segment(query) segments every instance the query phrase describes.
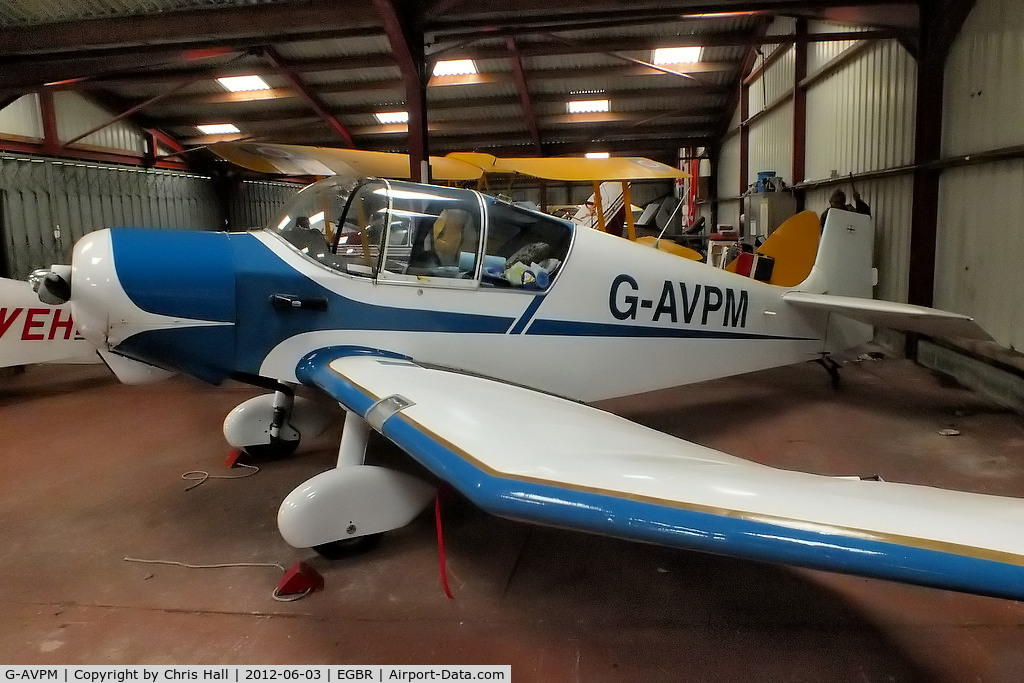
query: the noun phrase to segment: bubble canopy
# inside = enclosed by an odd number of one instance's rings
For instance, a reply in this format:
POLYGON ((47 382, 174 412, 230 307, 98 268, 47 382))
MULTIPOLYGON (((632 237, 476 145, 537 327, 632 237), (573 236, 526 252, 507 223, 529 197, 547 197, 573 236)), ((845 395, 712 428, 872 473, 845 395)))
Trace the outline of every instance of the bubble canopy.
POLYGON ((371 178, 333 176, 304 188, 268 228, 308 258, 343 274, 387 281, 429 283, 451 286, 485 286, 540 290, 548 288, 569 252, 574 228, 572 224, 545 214, 515 206, 468 189, 436 186, 371 178))

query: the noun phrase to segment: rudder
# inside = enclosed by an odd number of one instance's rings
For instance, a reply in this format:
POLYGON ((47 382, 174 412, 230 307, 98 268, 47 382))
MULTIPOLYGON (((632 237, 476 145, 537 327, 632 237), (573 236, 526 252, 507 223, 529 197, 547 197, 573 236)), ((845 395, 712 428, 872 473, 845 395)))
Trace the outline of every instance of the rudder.
POLYGON ((872 298, 875 281, 875 272, 872 264, 873 250, 873 223, 870 216, 831 208, 828 213, 811 274, 795 288, 804 292, 866 298, 872 298))

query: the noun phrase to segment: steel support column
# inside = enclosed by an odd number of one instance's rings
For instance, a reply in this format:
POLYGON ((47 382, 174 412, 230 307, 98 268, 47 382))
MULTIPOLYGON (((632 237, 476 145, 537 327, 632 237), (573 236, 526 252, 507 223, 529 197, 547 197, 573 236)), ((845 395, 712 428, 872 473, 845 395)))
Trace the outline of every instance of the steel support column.
POLYGON ((58 154, 62 146, 58 134, 57 119, 53 91, 45 88, 40 90, 38 94, 43 130, 43 137, 42 148, 44 154, 54 156, 58 154))
MULTIPOLYGON (((805 180, 806 162, 807 89, 799 85, 807 77, 807 42, 801 39, 807 34, 807 20, 798 18, 795 29, 796 41, 793 46, 794 51, 793 124, 792 143, 793 157, 790 184, 795 185, 805 180)), ((798 211, 804 209, 804 196, 802 192, 795 195, 798 211)))
MULTIPOLYGON (((743 195, 746 191, 748 184, 747 180, 749 171, 749 124, 746 122, 749 115, 749 86, 745 83, 741 81, 740 86, 740 99, 739 97, 740 117, 739 181, 738 194, 743 195)), ((739 225, 736 229, 740 229, 739 225)))
POLYGON ((919 4, 920 18, 920 34, 919 38, 914 162, 913 205, 911 225, 908 297, 908 303, 926 306, 933 305, 940 176, 942 171, 931 166, 942 158, 942 125, 944 97, 944 67, 949 48, 974 4, 973 0, 963 2, 944 1, 919 4))
POLYGON ((410 175, 413 180, 419 182, 429 182, 429 170, 426 176, 421 172, 421 166, 429 157, 426 87, 430 75, 427 71, 422 26, 422 8, 419 2, 406 2, 399 5, 393 0, 374 0, 374 4, 390 43, 394 57, 399 67, 405 91, 408 116, 408 149, 410 160, 410 175))

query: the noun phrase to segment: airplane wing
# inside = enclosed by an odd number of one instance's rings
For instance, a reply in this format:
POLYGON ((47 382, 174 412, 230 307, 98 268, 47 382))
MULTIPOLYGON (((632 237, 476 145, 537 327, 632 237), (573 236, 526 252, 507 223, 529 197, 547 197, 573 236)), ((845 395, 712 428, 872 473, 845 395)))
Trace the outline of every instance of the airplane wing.
MULTIPOLYGON (((404 179, 410 178, 409 155, 362 150, 245 142, 220 142, 209 146, 210 151, 232 163, 261 173, 295 175, 332 175, 336 174, 404 179)), ((476 180, 483 172, 480 167, 452 158, 431 156, 430 160, 432 177, 439 180, 476 180)))
MULTIPOLYGON (((517 173, 550 180, 583 181, 674 179, 688 177, 687 173, 659 162, 640 157, 615 157, 604 159, 591 159, 583 157, 536 158, 498 158, 489 154, 466 152, 430 157, 431 175, 435 180, 476 180, 485 172, 517 173)), ((208 146, 209 150, 229 162, 261 173, 295 175, 330 175, 337 174, 404 179, 410 178, 409 155, 362 150, 247 142, 220 142, 208 146)))
POLYGON ((410 360, 346 348, 327 348, 308 355, 298 364, 297 375, 305 384, 320 387, 485 511, 504 517, 724 555, 897 580, 1016 599, 1024 599, 1024 500, 950 491, 921 486, 807 474, 763 466, 669 436, 583 404, 483 378, 418 365, 410 360))
POLYGON ((499 158, 485 153, 463 152, 452 152, 445 158, 462 161, 477 166, 486 172, 507 173, 516 173, 549 180, 572 181, 610 181, 672 179, 689 177, 687 173, 676 168, 642 157, 612 157, 601 159, 581 157, 551 157, 499 158))
POLYGON ((793 305, 836 313, 870 325, 943 337, 988 340, 993 338, 968 316, 921 306, 880 300, 792 291, 783 295, 783 300, 793 305))

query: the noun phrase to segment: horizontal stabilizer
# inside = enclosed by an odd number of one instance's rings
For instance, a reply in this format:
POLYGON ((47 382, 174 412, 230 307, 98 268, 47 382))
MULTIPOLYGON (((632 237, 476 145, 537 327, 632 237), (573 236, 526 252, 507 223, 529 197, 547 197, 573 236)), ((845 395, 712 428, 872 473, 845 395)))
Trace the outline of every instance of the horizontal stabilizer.
POLYGON ((874 326, 941 337, 992 340, 991 336, 987 333, 969 316, 916 305, 871 299, 793 291, 783 295, 783 300, 796 306, 831 312, 874 326))

